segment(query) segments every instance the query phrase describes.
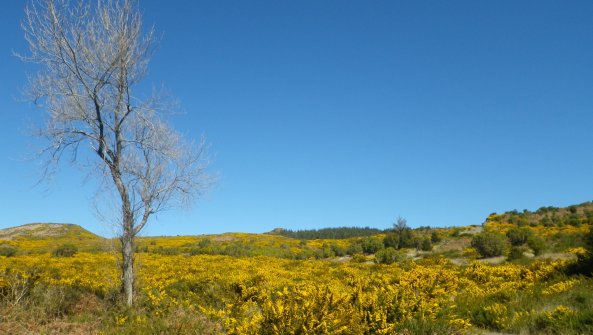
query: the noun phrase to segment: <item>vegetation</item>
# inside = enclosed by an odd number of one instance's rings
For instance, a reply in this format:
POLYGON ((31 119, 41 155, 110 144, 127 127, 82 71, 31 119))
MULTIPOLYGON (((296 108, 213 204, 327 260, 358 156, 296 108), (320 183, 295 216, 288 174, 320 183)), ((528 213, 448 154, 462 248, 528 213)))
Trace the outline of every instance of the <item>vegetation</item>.
POLYGON ((0 245, 0 256, 10 257, 16 255, 17 251, 18 250, 14 247, 9 245, 0 245))
POLYGON ((308 230, 297 230, 295 231, 278 228, 269 233, 302 240, 323 239, 346 239, 356 237, 368 237, 382 233, 380 229, 366 227, 362 228, 358 227, 339 227, 335 228, 328 228, 308 230))
POLYGON ((53 255, 56 257, 72 257, 78 252, 78 248, 75 245, 71 244, 64 244, 60 246, 55 250, 54 249, 53 255))
POLYGON ((527 243, 529 239, 533 234, 531 230, 525 227, 516 227, 509 230, 506 235, 513 246, 519 246, 523 245, 527 243))
POLYGON ((471 246, 477 250, 479 254, 483 257, 494 257, 503 255, 506 248, 507 241, 503 235, 498 233, 489 232, 485 232, 475 236, 474 237, 471 242, 471 246))
POLYGON ((391 264, 402 260, 405 259, 405 254, 402 253, 392 247, 388 247, 379 251, 375 254, 375 262, 379 264, 391 264))
POLYGON ((19 252, 0 257, 0 333, 10 333, 203 334, 478 334, 484 331, 521 334, 584 334, 593 332, 593 278, 589 277, 593 236, 588 225, 573 228, 532 226, 493 220, 480 227, 429 228, 424 227, 413 229, 403 225, 377 235, 344 239, 295 239, 276 234, 249 234, 237 233, 205 236, 139 237, 137 246, 138 282, 134 308, 129 308, 121 295, 121 275, 113 265, 118 262, 116 242, 101 238, 104 248, 90 248, 97 240, 79 238, 86 235, 83 230, 70 225, 38 225, 12 228, 11 234, 2 229, 3 244, 19 252), (497 265, 488 264, 489 259, 474 259, 479 246, 503 245, 503 256, 508 249, 508 257, 497 265), (388 236, 403 236, 414 241, 409 248, 387 246, 388 236), (68 244, 81 250, 70 257, 54 257, 54 251, 66 249, 68 244), (32 232, 62 231, 67 237, 56 234, 45 238, 32 232), (568 246, 560 253, 549 254, 561 245, 568 246), (557 244, 544 249, 544 239, 557 244), (430 244, 432 250, 422 251, 424 244, 430 244), (577 236, 572 244, 566 236, 577 236))
MULTIPOLYGON (((46 255, 27 255, 5 258, 0 263, 1 311, 5 321, 0 325, 0 332, 13 333, 25 319, 29 332, 42 333, 59 326, 66 332, 77 332, 116 334, 176 333, 187 334, 276 334, 295 333, 304 328, 303 334, 356 334, 399 333, 424 334, 427 328, 442 334, 460 333, 464 329, 480 328, 514 333, 523 332, 535 334, 561 332, 567 334, 579 334, 592 332, 593 285, 590 279, 577 276, 567 277, 561 273, 570 260, 542 260, 523 265, 506 264, 496 266, 474 261, 467 266, 457 266, 442 258, 373 265, 351 262, 342 264, 318 260, 296 261, 266 257, 195 256, 138 254, 140 284, 135 309, 128 309, 118 298, 118 274, 112 265, 115 260, 114 254, 102 253, 79 253, 73 257, 57 258, 46 255)), ((380 251, 402 257, 401 251, 388 248, 380 251)))
POLYGON ((533 251, 535 256, 539 256, 540 255, 545 251, 546 247, 545 241, 541 237, 537 236, 532 236, 528 238, 527 244, 532 251, 533 251))
POLYGON ((517 246, 526 244, 532 250, 535 255, 542 255, 545 251, 552 252, 562 252, 572 247, 584 247, 586 243, 585 237, 593 221, 593 202, 587 202, 563 208, 549 207, 542 207, 534 212, 526 210, 520 212, 515 210, 501 214, 492 213, 485 221, 484 229, 504 234, 508 237, 510 243, 517 246))
POLYGON ((528 210, 524 210, 520 212, 516 210, 511 211, 500 214, 493 213, 489 218, 490 221, 497 221, 510 223, 520 227, 529 226, 540 226, 551 227, 569 225, 574 226, 589 225, 593 224, 593 202, 585 202, 580 204, 566 207, 567 208, 560 208, 549 206, 540 208, 534 212, 528 210))
POLYGON ((573 273, 577 273, 582 274, 593 277, 593 226, 591 226, 589 231, 584 238, 585 242, 585 246, 582 250, 578 255, 578 262, 573 265, 569 271, 573 273))
POLYGON ((27 95, 33 103, 45 110, 45 119, 35 133, 45 142, 39 153, 44 162, 46 172, 56 169, 64 157, 69 157, 73 162, 83 156, 88 175, 98 178, 102 186, 98 196, 116 194, 107 202, 118 205, 118 212, 110 208, 100 214, 105 217, 117 212, 113 222, 120 223, 122 290, 129 306, 133 301, 135 276, 134 265, 135 239, 154 214, 173 207, 190 204, 195 197, 203 193, 208 183, 204 174, 207 162, 203 140, 197 146, 187 142, 166 121, 171 112, 169 104, 157 93, 145 99, 136 92, 147 72, 150 57, 155 49, 154 31, 143 29, 141 13, 137 1, 117 0, 80 1, 75 3, 65 0, 41 0, 28 2, 22 25, 30 53, 20 59, 37 65, 39 72, 30 78, 27 95))
POLYGON ((384 243, 386 247, 390 247, 396 249, 416 247, 417 245, 417 241, 411 228, 407 225, 407 221, 403 218, 399 217, 394 225, 393 229, 384 239, 384 243))

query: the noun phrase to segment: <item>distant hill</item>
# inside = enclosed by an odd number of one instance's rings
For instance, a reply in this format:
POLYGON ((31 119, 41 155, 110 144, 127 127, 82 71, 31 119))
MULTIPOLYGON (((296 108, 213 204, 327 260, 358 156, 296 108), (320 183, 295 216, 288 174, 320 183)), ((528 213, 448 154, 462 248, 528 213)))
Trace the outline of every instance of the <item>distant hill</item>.
MULTIPOLYGON (((266 256, 297 259, 344 257, 361 251, 370 255, 370 248, 376 244, 386 245, 385 237, 395 233, 393 229, 384 230, 366 227, 339 227, 308 230, 290 230, 278 228, 264 234, 233 233, 195 236, 185 236, 139 237, 136 243, 136 251, 143 253, 152 253, 174 255, 194 255, 203 254, 247 257, 254 256, 266 256)), ((452 227, 441 228, 421 227, 411 229, 412 241, 410 248, 425 254, 440 254, 450 258, 465 257, 464 253, 470 245, 473 236, 483 231, 493 231, 504 235, 516 227, 526 227, 535 236, 545 239, 548 252, 563 252, 569 248, 584 246, 583 238, 593 224, 593 201, 580 204, 561 208, 553 207, 542 207, 535 211, 509 211, 499 214, 494 212, 488 216, 482 226, 452 227), (426 247, 419 248, 426 243, 426 247)), ((73 244, 82 252, 99 252, 118 249, 117 239, 103 238, 75 224, 47 223, 33 223, 10 228, 0 229, 0 248, 5 247, 16 249, 18 254, 31 254, 51 252, 63 244, 73 244)))
POLYGON ((32 224, 27 224, 10 228, 0 229, 0 240, 13 240, 23 238, 33 238, 38 239, 49 238, 74 237, 78 239, 100 239, 103 238, 77 225, 73 224, 49 223, 30 223, 32 224))
POLYGON ((103 250, 110 244, 110 240, 106 239, 87 230, 75 224, 49 223, 33 223, 9 228, 0 229, 0 245, 9 245, 17 248, 23 252, 29 253, 50 252, 58 246, 67 243, 76 245, 80 251, 96 251, 103 250))

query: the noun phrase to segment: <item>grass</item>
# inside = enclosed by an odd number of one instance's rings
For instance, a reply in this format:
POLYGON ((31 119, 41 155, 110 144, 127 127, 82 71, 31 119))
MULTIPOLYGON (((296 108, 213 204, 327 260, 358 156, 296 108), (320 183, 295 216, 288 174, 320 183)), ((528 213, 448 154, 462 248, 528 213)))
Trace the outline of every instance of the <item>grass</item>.
POLYGON ((572 280, 579 281, 576 285, 565 291, 548 294, 540 287, 536 287, 532 290, 512 292, 503 292, 489 296, 484 299, 474 299, 468 298, 457 301, 458 315, 467 316, 472 324, 482 329, 514 334, 563 334, 572 335, 593 333, 593 279, 584 277, 567 277, 560 274, 551 282, 561 283, 572 280))
POLYGON ((45 286, 41 285, 35 287, 21 300, 17 303, 5 298, 0 300, 0 334, 7 334, 139 334, 219 334, 223 332, 220 326, 207 318, 189 309, 179 308, 166 312, 157 317, 147 309, 146 297, 137 296, 137 306, 133 309, 126 307, 118 298, 117 292, 100 296, 92 292, 71 286, 45 286))

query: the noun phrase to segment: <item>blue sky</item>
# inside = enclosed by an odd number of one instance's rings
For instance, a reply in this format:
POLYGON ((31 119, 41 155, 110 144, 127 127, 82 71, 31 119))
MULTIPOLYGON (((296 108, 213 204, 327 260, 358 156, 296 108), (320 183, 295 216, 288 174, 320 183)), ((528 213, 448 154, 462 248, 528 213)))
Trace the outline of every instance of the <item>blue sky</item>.
MULTIPOLYGON (((398 215, 407 218, 410 225, 446 226, 480 224, 489 213, 517 209, 535 210, 541 206, 564 206, 593 199, 593 1, 172 1, 140 0, 146 24, 153 24, 163 38, 151 64, 146 86, 165 86, 179 101, 184 112, 170 120, 174 126, 191 139, 206 134, 214 161, 210 171, 220 174, 218 185, 192 209, 161 213, 143 233, 147 235, 205 234, 231 231, 264 232, 279 227, 302 229, 343 226, 389 227, 398 215)), ((11 51, 27 51, 19 25, 25 1, 6 1, 0 12, 0 134, 1 186, 0 228, 32 222, 70 222, 107 236, 109 229, 95 218, 91 204, 94 181, 84 181, 84 174, 66 164, 51 184, 36 185, 39 162, 24 159, 35 140, 25 135, 28 122, 43 117, 43 112, 19 101, 19 92, 34 69, 11 55, 11 51)))

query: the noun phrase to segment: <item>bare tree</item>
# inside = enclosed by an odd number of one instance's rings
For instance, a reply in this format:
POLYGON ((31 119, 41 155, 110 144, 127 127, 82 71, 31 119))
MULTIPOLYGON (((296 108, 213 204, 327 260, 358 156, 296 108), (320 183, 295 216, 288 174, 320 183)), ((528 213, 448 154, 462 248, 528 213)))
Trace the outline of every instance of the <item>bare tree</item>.
POLYGON ((30 79, 29 91, 31 98, 47 112, 47 121, 38 130, 47 143, 42 152, 48 167, 57 167, 63 157, 69 155, 74 162, 86 159, 85 165, 117 194, 121 249, 122 290, 127 304, 133 304, 134 288, 134 240, 153 214, 175 206, 189 204, 207 188, 208 179, 205 173, 206 163, 203 140, 196 144, 186 142, 165 120, 166 105, 161 97, 154 94, 143 101, 134 95, 134 89, 145 76, 155 42, 153 29, 143 30, 141 17, 135 0, 103 0, 70 2, 66 0, 33 0, 25 9, 26 17, 22 24, 31 55, 20 56, 23 60, 39 64, 41 71, 30 79))
POLYGON ((395 223, 393 224, 394 230, 395 231, 401 234, 401 232, 402 232, 409 228, 407 224, 407 220, 404 218, 400 216, 398 216, 395 223))

